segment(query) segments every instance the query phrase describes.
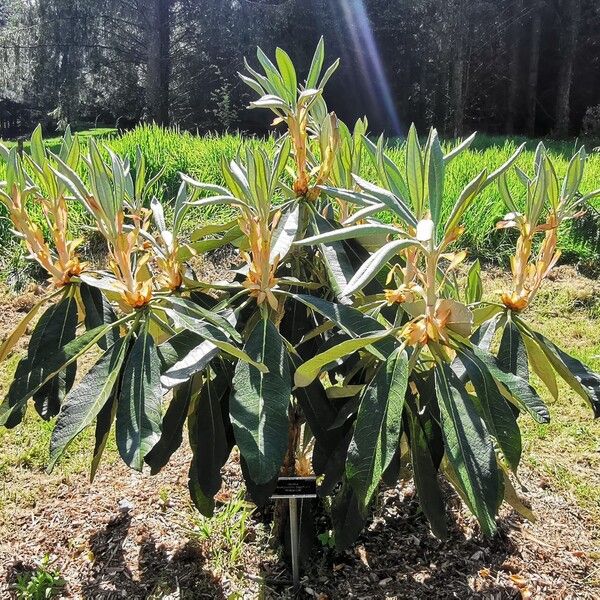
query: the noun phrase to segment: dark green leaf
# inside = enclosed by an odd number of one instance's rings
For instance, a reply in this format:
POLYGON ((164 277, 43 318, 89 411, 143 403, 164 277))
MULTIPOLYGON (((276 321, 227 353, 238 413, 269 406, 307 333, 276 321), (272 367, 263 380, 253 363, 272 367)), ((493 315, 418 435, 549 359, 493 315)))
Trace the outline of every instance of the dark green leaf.
POLYGON ((250 498, 257 506, 262 507, 269 501, 276 488, 279 476, 277 473, 269 482, 262 484, 255 483, 251 478, 247 463, 241 455, 240 457, 240 465, 246 486, 247 492, 250 498))
POLYGON ((512 373, 527 381, 529 380, 528 358, 526 348, 518 329, 509 317, 506 323, 501 340, 497 359, 499 365, 502 370, 508 373, 512 373))
MULTIPOLYGON (((40 382, 46 379, 45 358, 52 355, 75 338, 78 317, 76 300, 73 295, 67 295, 56 304, 49 308, 40 319, 33 332, 29 343, 27 359, 29 363, 30 373, 30 378, 40 382)), ((33 394, 36 409, 41 418, 48 419, 58 414, 60 407, 65 395, 73 385, 77 366, 73 363, 63 371, 58 373, 49 381, 33 394)))
POLYGON ((162 390, 160 382, 160 364, 154 341, 145 322, 142 326, 125 363, 116 419, 116 436, 119 453, 127 465, 139 471, 143 468, 144 458, 160 438, 160 431, 162 419, 162 390))
POLYGON ((335 544, 336 550, 341 551, 353 544, 358 538, 365 524, 365 519, 361 511, 358 498, 352 486, 345 480, 340 491, 335 496, 332 503, 331 513, 331 517, 335 538, 335 544))
POLYGON ((514 413, 497 386, 492 376, 484 364, 473 354, 466 350, 458 352, 458 356, 465 368, 469 379, 473 385, 482 407, 484 420, 489 431, 496 439, 511 469, 516 472, 520 460, 522 448, 520 433, 514 413))
MULTIPOLYGON (((346 287, 354 272, 353 266, 346 252, 345 247, 342 241, 338 241, 327 244, 320 244, 319 249, 323 258, 323 263, 326 269, 330 284, 335 293, 338 298, 342 298, 342 290, 346 287)), ((328 233, 336 229, 325 219, 315 212, 313 216, 313 235, 318 235, 328 233)))
MULTIPOLYGON (((114 323, 117 319, 116 315, 107 299, 104 296, 99 288, 90 286, 83 282, 80 285, 80 292, 85 311, 85 325, 87 330, 92 330, 102 325, 114 323)), ((113 345, 119 336, 119 332, 117 328, 108 330, 107 335, 98 341, 98 345, 104 350, 113 345)))
POLYGON ((193 453, 194 472, 197 478, 196 483, 206 497, 212 497, 221 489, 221 469, 227 460, 231 450, 231 446, 228 442, 221 403, 230 393, 230 379, 225 371, 220 371, 213 378, 209 371, 199 394, 194 398, 188 422, 190 443, 193 453))
POLYGON ((113 388, 110 398, 101 409, 96 419, 95 436, 95 441, 90 471, 90 481, 93 482, 103 454, 106 446, 112 425, 116 417, 116 413, 118 396, 118 381, 113 388))
POLYGON ((218 348, 209 341, 203 341, 199 335, 186 330, 177 334, 162 344, 157 348, 159 359, 161 363, 161 383, 164 389, 170 389, 187 381, 194 375, 202 371, 219 352, 218 348))
POLYGON ((51 440, 49 469, 53 468, 56 462, 70 442, 89 425, 93 422, 110 397, 120 374, 121 367, 125 358, 127 345, 124 338, 121 338, 102 355, 98 361, 86 374, 81 381, 67 396, 56 423, 51 440))
POLYGON ((183 438, 183 428, 188 416, 188 412, 192 396, 194 384, 192 378, 174 388, 172 398, 164 415, 161 428, 161 436, 159 440, 145 457, 145 461, 151 468, 151 474, 153 475, 157 473, 166 465, 173 454, 181 445, 183 438))
POLYGON ((286 453, 288 441, 288 409, 291 392, 291 384, 287 352, 282 339, 274 325, 268 319, 262 319, 256 325, 244 347, 245 352, 254 360, 264 363, 268 369, 268 373, 262 373, 246 362, 238 361, 233 380, 233 390, 230 400, 230 412, 236 441, 243 456, 247 462, 251 478, 258 484, 267 483, 278 473, 286 453))
POLYGON ((496 360, 492 355, 476 346, 471 347, 473 353, 485 366, 496 381, 501 383, 506 388, 510 395, 521 409, 529 413, 538 423, 545 423, 549 422, 549 413, 546 406, 533 387, 526 381, 514 374, 504 372, 498 365, 496 360))
POLYGON ((372 381, 363 392, 346 464, 346 476, 356 492, 360 504, 363 509, 369 504, 379 484, 382 474, 388 466, 398 448, 402 424, 402 414, 408 379, 408 365, 406 353, 398 349, 391 354, 386 363, 381 365, 372 381))
POLYGON ((431 526, 433 533, 439 538, 447 538, 447 529, 444 503, 438 481, 437 472, 429 449, 427 437, 421 425, 418 414, 413 414, 412 411, 407 411, 410 428, 410 440, 411 458, 414 482, 420 505, 431 526))
POLYGON ((600 375, 591 371, 579 360, 567 354, 546 338, 538 333, 533 333, 534 337, 538 340, 540 346, 558 373, 572 389, 589 402, 594 412, 594 417, 600 417, 600 375))
POLYGON ((493 444, 483 422, 477 413, 463 385, 446 364, 438 364, 435 368, 435 378, 437 395, 440 407, 442 429, 447 456, 455 471, 462 490, 467 498, 470 509, 477 518, 485 534, 492 535, 496 529, 494 517, 498 507, 498 497, 499 477, 493 444))
POLYGON ((24 409, 27 400, 60 372, 65 370, 81 355, 91 348, 104 336, 111 326, 107 324, 86 332, 68 343, 57 351, 46 356, 34 371, 28 371, 29 365, 27 358, 23 359, 19 364, 8 397, 0 408, 0 424, 6 422, 7 428, 15 419, 15 415, 24 409))

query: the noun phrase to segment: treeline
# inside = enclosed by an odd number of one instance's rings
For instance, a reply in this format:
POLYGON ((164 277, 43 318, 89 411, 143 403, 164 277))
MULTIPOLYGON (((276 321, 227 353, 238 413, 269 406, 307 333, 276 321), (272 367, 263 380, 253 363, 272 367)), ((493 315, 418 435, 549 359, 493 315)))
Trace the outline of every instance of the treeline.
POLYGON ((288 50, 297 65, 307 66, 319 36, 324 35, 329 59, 340 55, 343 64, 329 86, 327 100, 343 119, 351 120, 367 113, 373 131, 385 129, 390 134, 403 133, 412 120, 422 127, 434 124, 448 136, 476 129, 492 133, 564 136, 575 133, 600 134, 600 2, 594 0, 63 0, 0 0, 0 95, 51 114, 54 121, 127 126, 140 121, 154 121, 203 131, 239 128, 260 132, 267 124, 262 115, 244 109, 250 98, 249 91, 238 79, 235 71, 242 70, 244 55, 253 63, 256 44, 270 54, 278 44, 288 50))

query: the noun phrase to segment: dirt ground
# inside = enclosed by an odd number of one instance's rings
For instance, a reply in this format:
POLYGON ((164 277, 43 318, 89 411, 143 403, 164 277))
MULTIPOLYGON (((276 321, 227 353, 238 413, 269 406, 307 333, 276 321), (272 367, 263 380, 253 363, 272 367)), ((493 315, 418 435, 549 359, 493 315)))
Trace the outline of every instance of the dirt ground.
MULTIPOLYGON (((10 480, 0 472, 0 491, 4 498, 0 512, 0 598, 11 598, 18 574, 34 569, 45 554, 66 581, 61 597, 89 599, 183 599, 292 598, 289 588, 290 573, 275 549, 269 545, 266 519, 260 512, 237 514, 209 525, 193 513, 187 490, 187 471, 191 453, 185 444, 158 476, 133 472, 117 461, 106 461, 91 485, 85 472, 46 474, 42 468, 25 464, 10 470, 10 480)), ((450 540, 441 542, 432 536, 418 506, 411 483, 381 492, 371 523, 353 548, 340 554, 316 542, 310 566, 304 570, 300 598, 335 599, 448 599, 600 599, 600 533, 597 521, 556 490, 545 476, 525 467, 521 474, 522 496, 539 518, 533 524, 505 508, 499 518, 499 534, 492 540, 481 539, 475 523, 455 495, 448 493, 447 502, 452 523, 450 540)), ((38 290, 32 289, 18 298, 6 296, 0 308, 0 339, 36 299, 38 290)), ((235 497, 241 485, 236 455, 224 468, 223 501, 235 497)))

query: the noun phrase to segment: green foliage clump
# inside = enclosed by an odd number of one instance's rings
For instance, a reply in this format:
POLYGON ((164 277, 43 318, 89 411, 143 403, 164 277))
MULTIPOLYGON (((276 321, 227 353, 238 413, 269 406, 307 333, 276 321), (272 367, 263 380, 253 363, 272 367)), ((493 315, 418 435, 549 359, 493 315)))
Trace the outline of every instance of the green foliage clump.
MULTIPOLYGON (((25 418, 30 398, 42 419, 56 419, 50 441, 50 469, 86 429, 94 428, 93 478, 113 427, 120 457, 131 469, 160 472, 181 444, 186 427, 192 452, 188 475, 189 494, 200 514, 214 516, 224 466, 235 445, 249 496, 258 506, 268 502, 281 475, 315 475, 318 495, 326 500, 336 549, 351 545, 365 525, 382 481, 391 486, 410 471, 424 513, 437 537, 448 535, 441 476, 452 486, 478 520, 483 535, 494 535, 499 508, 504 501, 528 518, 534 517, 512 488, 523 453, 519 416, 548 424, 550 413, 531 377, 535 375, 555 398, 560 378, 600 416, 600 376, 533 329, 526 314, 560 256, 561 223, 578 220, 600 192, 581 193, 589 157, 580 147, 561 173, 544 144, 537 145, 531 167, 520 161, 524 146, 505 148, 504 154, 477 152, 470 163, 464 161, 476 135, 452 145, 443 143, 434 128, 422 139, 413 124, 400 151, 366 136, 366 118, 348 127, 327 107, 322 90, 339 63, 324 68, 324 47, 321 39, 303 84, 286 52, 277 48, 274 63, 258 48, 258 71, 247 63, 243 81, 259 95, 250 108, 270 110, 285 130, 279 137, 234 148, 241 139, 232 135, 218 154, 219 174, 204 182, 193 175, 217 161, 217 155, 199 160, 195 151, 170 153, 181 136, 166 130, 139 129, 136 136, 150 148, 121 148, 124 156, 90 138, 85 153, 68 130, 57 153, 48 151, 36 129, 29 156, 0 146, 7 168, 0 198, 25 249, 50 276, 51 292, 35 305, 0 346, 0 361, 8 358, 38 312, 42 312, 0 410, 0 425, 13 429, 25 418), (503 204, 495 229, 517 231, 510 259, 512 280, 498 297, 484 300, 480 262, 474 261, 462 283, 456 273, 468 254, 460 248, 469 216, 477 213, 479 199, 495 187, 503 204), (103 270, 81 261, 68 227, 71 202, 83 209, 106 246, 109 263, 103 270), (240 263, 225 282, 201 281, 189 267, 189 259, 229 244, 238 249, 240 263), (222 223, 200 223, 189 234, 184 226, 200 213, 220 209, 232 217, 222 223), (156 195, 173 171, 181 178, 169 208, 156 195), (38 201, 51 235, 46 241, 24 200, 38 201), (79 381, 75 375, 82 356, 100 355, 79 381)), ((198 138, 185 137, 192 149, 198 138)))

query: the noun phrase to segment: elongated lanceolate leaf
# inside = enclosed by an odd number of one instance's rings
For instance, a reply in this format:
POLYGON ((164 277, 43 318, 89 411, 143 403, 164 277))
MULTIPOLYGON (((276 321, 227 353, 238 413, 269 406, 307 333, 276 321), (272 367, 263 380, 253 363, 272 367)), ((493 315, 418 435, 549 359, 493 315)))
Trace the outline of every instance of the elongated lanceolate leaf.
POLYGON ((548 423, 550 418, 548 410, 546 406, 533 387, 525 380, 511 373, 504 372, 499 366, 496 360, 492 355, 474 345, 471 350, 476 357, 482 362, 495 380, 503 385, 517 404, 523 411, 528 412, 538 423, 548 423))
MULTIPOLYGON (((330 284, 337 297, 340 298, 342 294, 342 290, 346 287, 352 276, 354 269, 345 249, 344 245, 342 241, 337 241, 327 244, 320 244, 319 247, 327 273, 330 284)), ((313 216, 313 229, 316 235, 319 235, 337 230, 325 219, 316 212, 313 216)))
POLYGON ((229 341, 228 336, 218 328, 213 325, 204 322, 184 312, 179 312, 169 308, 165 308, 164 311, 173 321, 177 326, 188 330, 207 340, 223 351, 241 360, 249 363, 259 370, 263 371, 267 371, 267 367, 252 360, 245 351, 239 348, 229 341))
POLYGON ((498 499, 499 477, 493 444, 483 422, 477 413, 463 385, 445 363, 435 366, 435 378, 436 390, 440 408, 442 430, 447 457, 455 471, 470 508, 477 518, 485 534, 492 535, 496 529, 494 518, 499 504, 498 499))
POLYGON ((504 397, 499 390, 492 376, 484 364, 473 354, 466 350, 458 352, 458 357, 464 366, 468 377, 472 383, 482 407, 484 420, 489 431, 496 439, 511 469, 516 472, 520 460, 522 448, 520 433, 514 413, 504 397))
POLYGON ((412 240, 396 240, 386 244, 370 256, 356 272, 341 293, 346 297, 360 290, 375 277, 388 261, 402 250, 412 246, 419 246, 420 244, 412 240))
POLYGON ((511 319, 508 319, 503 332, 497 358, 498 364, 505 372, 512 373, 527 381, 529 380, 529 375, 527 351, 520 332, 511 319))
MULTIPOLYGON (((58 373, 66 368, 97 343, 100 339, 104 338, 109 330, 128 319, 127 317, 110 325, 100 326, 81 335, 65 345, 59 350, 46 356, 36 371, 27 372, 21 368, 21 363, 15 375, 11 389, 14 389, 13 394, 8 400, 12 400, 12 405, 7 401, 0 406, 0 425, 5 423, 9 419, 11 414, 25 405, 26 401, 58 373)), ((27 365, 25 358, 23 363, 27 365)))
MULTIPOLYGON (((90 330, 103 325, 114 323, 117 318, 109 302, 104 296, 99 288, 92 287, 83 282, 80 285, 80 292, 85 311, 85 323, 86 329, 90 330)), ((119 336, 119 329, 110 329, 106 337, 99 340, 98 344, 104 351, 116 342, 119 336)))
POLYGON ((380 332, 344 341, 329 349, 313 357, 301 365, 296 371, 294 377, 294 382, 297 387, 303 387, 309 385, 319 374, 322 368, 326 365, 373 344, 390 335, 390 331, 385 330, 380 332))
POLYGON ((198 395, 194 397, 188 422, 189 430, 189 439, 193 454, 193 464, 189 474, 195 475, 194 487, 196 484, 207 498, 211 498, 221 489, 221 469, 229 457, 231 446, 227 438, 224 416, 221 403, 227 400, 226 396, 230 394, 230 381, 227 372, 220 372, 214 377, 209 373, 203 386, 198 395))
POLYGON ((190 379, 179 385, 173 391, 172 398, 164 414, 161 429, 161 435, 159 440, 145 457, 145 462, 151 467, 151 474, 156 474, 167 464, 170 458, 176 450, 180 447, 183 440, 183 428, 188 416, 188 412, 194 389, 194 379, 190 379))
POLYGON ((98 361, 86 374, 81 381, 67 396, 57 420, 56 426, 52 434, 50 450, 50 460, 49 469, 52 469, 58 459, 72 440, 88 426, 92 423, 111 396, 115 384, 120 374, 120 370, 125 357, 127 346, 125 338, 120 339, 104 353, 98 361))
POLYGON ((291 393, 291 383, 287 351, 279 332, 269 320, 263 319, 257 323, 244 347, 244 351, 255 362, 263 363, 268 369, 268 373, 263 373, 245 361, 238 361, 236 366, 230 403, 230 413, 236 441, 242 455, 247 463, 251 478, 258 484, 268 483, 279 471, 288 445, 288 409, 291 393))
POLYGON ((559 375, 564 379, 567 384, 585 400, 589 402, 594 412, 594 417, 600 417, 600 375, 590 370, 579 360, 567 354, 546 338, 538 333, 533 333, 534 337, 538 340, 540 346, 559 375))
POLYGON ((539 342, 535 339, 527 332, 522 332, 522 338, 525 345, 530 366, 533 371, 540 379, 544 384, 552 395, 554 399, 558 399, 559 393, 556 377, 555 370, 552 364, 540 346, 539 342))
POLYGON ((410 441, 411 459, 414 483, 421 507, 430 524, 433 533, 439 538, 444 539, 448 535, 446 520, 445 507, 438 481, 437 470, 434 464, 427 441, 427 437, 421 426, 418 415, 410 411, 408 417, 410 432, 410 441))
POLYGON ((282 215, 278 225, 275 230, 271 241, 270 262, 274 262, 275 258, 278 256, 281 262, 289 252, 298 231, 300 211, 300 206, 296 204, 292 209, 282 215))
POLYGON ((397 228, 390 225, 380 224, 362 224, 333 230, 326 233, 304 238, 295 242, 295 245, 327 244, 333 242, 347 239, 358 238, 365 236, 384 234, 385 235, 401 235, 402 231, 397 228))
POLYGON ((363 511, 368 506, 385 470, 389 465, 399 446, 405 393, 408 381, 408 359, 405 351, 398 349, 389 356, 386 362, 380 366, 375 376, 362 395, 361 401, 357 416, 353 437, 349 447, 346 465, 346 476, 356 493, 363 511))
POLYGON ((125 363, 117 411, 116 428, 117 447, 122 458, 127 465, 139 471, 143 468, 144 458, 160 438, 162 418, 162 390, 160 382, 160 363, 153 338, 148 332, 147 324, 144 324, 138 334, 125 363))

